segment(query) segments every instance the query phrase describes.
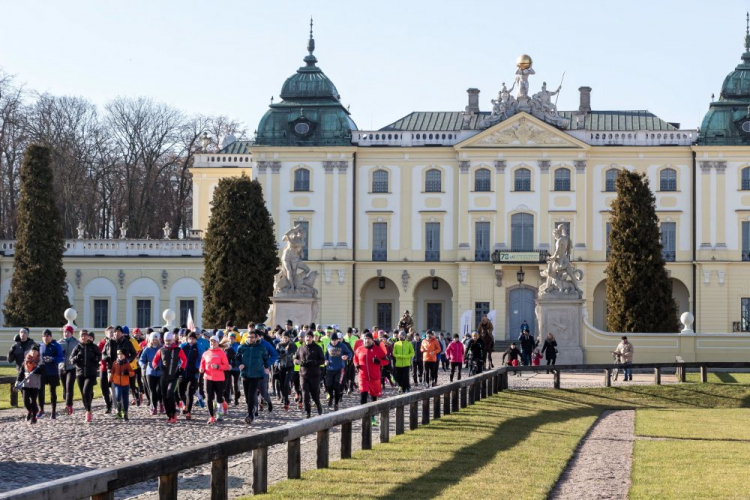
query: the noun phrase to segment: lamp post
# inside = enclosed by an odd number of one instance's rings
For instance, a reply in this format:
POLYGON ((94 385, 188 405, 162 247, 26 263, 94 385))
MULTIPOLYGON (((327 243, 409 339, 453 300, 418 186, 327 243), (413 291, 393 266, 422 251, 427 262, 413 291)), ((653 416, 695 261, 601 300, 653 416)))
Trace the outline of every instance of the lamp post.
POLYGON ((517 279, 520 286, 523 283, 525 275, 525 273, 523 270, 522 265, 517 273, 517 279))

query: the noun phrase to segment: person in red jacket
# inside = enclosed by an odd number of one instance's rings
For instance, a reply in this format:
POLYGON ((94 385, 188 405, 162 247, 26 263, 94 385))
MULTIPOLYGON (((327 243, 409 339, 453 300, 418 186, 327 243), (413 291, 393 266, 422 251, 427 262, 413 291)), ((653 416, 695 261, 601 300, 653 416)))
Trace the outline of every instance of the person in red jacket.
POLYGON ((387 363, 386 352, 379 346, 375 345, 372 333, 366 333, 364 340, 364 345, 357 350, 354 357, 354 365, 358 368, 360 385, 360 396, 361 404, 367 403, 369 394, 372 401, 376 401, 382 392, 381 377, 381 365, 387 363))

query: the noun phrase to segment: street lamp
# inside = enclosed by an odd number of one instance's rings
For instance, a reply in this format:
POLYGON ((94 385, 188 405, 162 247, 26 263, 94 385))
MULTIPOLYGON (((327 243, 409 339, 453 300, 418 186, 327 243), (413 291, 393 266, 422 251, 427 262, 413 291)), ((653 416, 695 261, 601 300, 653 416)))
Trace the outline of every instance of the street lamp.
POLYGON ((517 273, 517 278, 519 285, 523 283, 525 275, 525 273, 523 270, 522 265, 517 273))

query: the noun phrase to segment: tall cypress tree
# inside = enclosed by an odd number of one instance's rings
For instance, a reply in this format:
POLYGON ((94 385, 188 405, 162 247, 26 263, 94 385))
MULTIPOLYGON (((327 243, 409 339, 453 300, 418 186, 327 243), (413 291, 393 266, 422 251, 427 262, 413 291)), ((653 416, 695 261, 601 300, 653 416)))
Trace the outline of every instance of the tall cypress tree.
POLYGON ((207 328, 222 326, 230 319, 239 325, 252 321, 265 321, 273 291, 273 282, 279 263, 274 230, 274 223, 265 204, 260 183, 243 175, 239 177, 221 179, 213 195, 212 210, 204 242, 204 263, 203 292, 204 296, 203 325, 207 328))
POLYGON ((64 244, 61 218, 56 206, 52 171, 50 165, 50 148, 32 143, 26 150, 20 174, 21 186, 17 215, 18 225, 14 259, 14 268, 10 291, 4 306, 6 326, 57 326, 64 323, 63 311, 70 306, 66 292, 66 273, 63 267, 64 244))
POLYGON ((617 198, 612 203, 611 229, 609 238, 610 252, 606 271, 607 277, 606 295, 608 308, 607 315, 608 330, 615 332, 678 332, 677 306, 672 294, 672 289, 663 259, 659 225, 656 213, 656 201, 645 174, 624 171, 619 174, 616 183, 617 198))

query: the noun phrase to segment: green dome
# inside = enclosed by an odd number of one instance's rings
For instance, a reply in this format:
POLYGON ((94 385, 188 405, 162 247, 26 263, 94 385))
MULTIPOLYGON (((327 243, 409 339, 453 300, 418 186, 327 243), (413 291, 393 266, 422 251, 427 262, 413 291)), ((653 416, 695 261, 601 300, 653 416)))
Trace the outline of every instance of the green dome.
POLYGON ((742 62, 724 80, 719 99, 711 103, 708 111, 704 117, 699 132, 698 145, 750 145, 750 28, 745 38, 745 51, 742 55, 742 62))
POLYGON ((316 66, 317 60, 313 54, 315 46, 311 31, 307 49, 309 53, 304 59, 305 65, 284 82, 280 95, 282 102, 271 104, 259 124, 255 141, 255 145, 280 146, 351 146, 351 130, 357 130, 356 124, 351 120, 348 110, 340 103, 340 96, 333 82, 316 66))

